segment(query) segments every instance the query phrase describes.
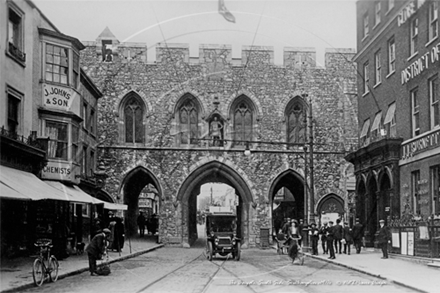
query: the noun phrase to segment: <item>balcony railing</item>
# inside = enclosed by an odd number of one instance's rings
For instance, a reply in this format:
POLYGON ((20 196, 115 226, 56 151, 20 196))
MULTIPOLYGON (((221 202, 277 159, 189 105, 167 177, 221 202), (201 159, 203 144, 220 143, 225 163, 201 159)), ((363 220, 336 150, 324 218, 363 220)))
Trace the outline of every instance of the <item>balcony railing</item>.
POLYGON ((26 54, 24 53, 12 43, 9 42, 9 53, 20 61, 23 62, 27 61, 26 60, 26 54))
POLYGON ((3 125, 0 129, 0 136, 5 137, 24 144, 33 147, 37 148, 41 150, 46 151, 47 147, 47 143, 45 142, 49 139, 47 138, 37 138, 36 134, 38 133, 35 131, 31 131, 30 135, 27 137, 18 134, 18 133, 6 130, 3 125))
POLYGON ((383 139, 392 138, 397 138, 397 135, 395 127, 391 128, 387 131, 384 129, 383 129, 375 134, 376 135, 371 135, 368 137, 366 137, 362 140, 361 138, 361 147, 365 147, 372 143, 379 141, 383 139))

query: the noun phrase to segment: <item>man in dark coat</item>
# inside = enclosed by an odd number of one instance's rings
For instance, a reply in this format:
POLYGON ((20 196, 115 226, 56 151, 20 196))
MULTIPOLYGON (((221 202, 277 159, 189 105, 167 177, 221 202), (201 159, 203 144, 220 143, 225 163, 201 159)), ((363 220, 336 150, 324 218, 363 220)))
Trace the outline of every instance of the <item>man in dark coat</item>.
POLYGON ((137 224, 139 228, 139 233, 140 237, 143 237, 145 235, 145 231, 146 219, 142 212, 140 212, 139 216, 137 218, 137 224))
POLYGON ((304 234, 304 227, 305 227, 303 219, 300 219, 299 222, 298 230, 299 230, 298 234, 302 237, 298 241, 299 246, 302 246, 302 239, 303 239, 305 235, 304 234))
POLYGON ((291 219, 289 218, 287 218, 285 223, 283 224, 282 229, 282 233, 283 233, 287 235, 289 230, 291 226, 291 219))
POLYGON ((384 220, 380 220, 379 223, 380 223, 380 227, 377 238, 380 247, 381 247, 383 254, 382 260, 383 259, 387 259, 388 257, 388 243, 392 242, 391 241, 391 233, 388 227, 386 225, 385 227, 385 222, 384 220))
POLYGON ((327 230, 326 237, 327 235, 327 247, 329 251, 330 255, 329 259, 335 259, 335 251, 334 247, 335 235, 335 228, 332 221, 329 221, 329 226, 327 230))
POLYGON ((343 233, 344 246, 344 250, 343 253, 346 254, 350 255, 351 251, 351 245, 353 241, 352 234, 352 229, 349 227, 348 222, 344 222, 343 233))
POLYGON ((321 235, 321 241, 323 252, 323 254, 327 254, 328 253, 327 238, 327 234, 328 226, 327 222, 323 222, 323 226, 321 226, 319 230, 319 234, 321 235))
POLYGON ((335 232, 334 231, 335 242, 334 240, 335 246, 335 252, 341 254, 342 252, 342 244, 341 239, 342 241, 343 228, 340 223, 342 221, 339 219, 336 220, 336 225, 334 226, 335 232))
POLYGON ((116 252, 121 252, 122 248, 123 248, 125 235, 125 230, 123 222, 121 218, 117 217, 115 219, 116 222, 114 226, 114 238, 111 249, 118 251, 116 252))
POLYGON ((361 250, 362 241, 363 233, 363 227, 361 223, 360 225, 359 219, 356 219, 356 222, 354 226, 353 227, 352 231, 354 244, 356 249, 356 253, 359 254, 361 250))
POLYGON ((86 248, 85 250, 88 254, 89 264, 89 270, 92 276, 97 275, 97 260, 102 258, 105 255, 106 251, 107 240, 111 233, 112 232, 108 229, 106 227, 103 231, 94 236, 89 244, 86 248))
POLYGON ((312 251, 312 255, 318 255, 318 248, 319 232, 317 228, 315 223, 312 223, 309 232, 310 237, 311 241, 312 251))

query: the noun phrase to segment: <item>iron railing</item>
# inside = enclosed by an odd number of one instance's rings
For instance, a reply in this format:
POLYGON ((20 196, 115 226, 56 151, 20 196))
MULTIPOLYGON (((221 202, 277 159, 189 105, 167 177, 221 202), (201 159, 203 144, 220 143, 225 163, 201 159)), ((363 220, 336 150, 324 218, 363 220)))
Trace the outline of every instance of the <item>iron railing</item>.
POLYGON ((46 151, 47 149, 47 143, 44 142, 48 140, 48 138, 37 138, 37 132, 35 131, 31 131, 30 135, 27 137, 20 135, 16 132, 6 130, 4 126, 3 125, 0 129, 0 135, 7 138, 11 139, 29 146, 37 148, 41 150, 46 151))

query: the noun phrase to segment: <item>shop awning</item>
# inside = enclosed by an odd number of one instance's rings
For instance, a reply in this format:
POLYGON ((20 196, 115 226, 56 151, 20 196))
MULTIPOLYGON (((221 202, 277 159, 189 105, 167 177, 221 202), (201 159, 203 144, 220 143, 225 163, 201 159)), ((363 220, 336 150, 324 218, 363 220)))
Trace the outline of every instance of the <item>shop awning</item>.
POLYGON ((81 189, 77 186, 73 186, 72 188, 74 188, 78 194, 84 194, 84 196, 86 195, 92 198, 93 200, 93 204, 102 204, 104 205, 104 209, 113 210, 127 210, 128 206, 123 204, 112 203, 108 202, 92 197, 86 193, 81 189))
POLYGON ((51 187, 32 173, 23 171, 0 165, 0 174, 1 190, 0 197, 8 198, 36 200, 57 200, 68 201, 69 199, 61 192, 51 187))
POLYGON ((395 102, 391 104, 388 109, 383 123, 384 123, 384 125, 391 122, 394 116, 396 107, 396 103, 395 102))
POLYGON ((113 210, 127 210, 128 206, 124 204, 111 203, 103 201, 102 201, 104 205, 104 209, 113 210))
POLYGON ((2 182, 0 182, 0 198, 5 198, 23 200, 31 200, 31 198, 27 196, 21 194, 12 188, 6 185, 2 182))
POLYGON ((382 112, 381 111, 377 113, 374 120, 370 131, 372 132, 373 131, 379 129, 379 127, 382 115, 382 112))
POLYGON ((361 138, 367 135, 370 124, 370 120, 368 119, 364 122, 360 136, 360 138, 361 138))
POLYGON ((93 204, 97 204, 99 200, 91 196, 75 186, 69 186, 57 181, 43 181, 52 187, 62 192, 67 197, 69 201, 74 202, 88 203, 93 204))

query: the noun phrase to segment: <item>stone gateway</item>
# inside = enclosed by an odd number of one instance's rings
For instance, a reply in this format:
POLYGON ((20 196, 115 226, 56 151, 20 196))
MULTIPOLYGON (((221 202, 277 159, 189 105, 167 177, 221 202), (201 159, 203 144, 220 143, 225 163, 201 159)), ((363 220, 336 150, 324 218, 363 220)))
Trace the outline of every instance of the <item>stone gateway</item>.
POLYGON ((260 230, 269 228, 271 236, 276 223, 286 214, 307 221, 318 221, 316 204, 320 198, 331 193, 346 203, 349 164, 344 160, 345 152, 357 142, 356 66, 350 61, 355 51, 347 49, 326 50, 325 67, 316 65, 315 50, 308 48, 284 48, 284 65, 273 65, 273 49, 269 47, 243 47, 241 60, 233 59, 230 45, 201 45, 198 58, 189 57, 189 46, 184 44, 157 44, 156 49, 156 62, 147 61, 147 46, 139 43, 121 43, 107 30, 93 42, 84 42, 86 49, 82 51, 82 67, 92 78, 104 95, 99 101, 99 164, 108 176, 105 189, 115 200, 128 205, 125 217, 129 232, 136 233, 136 219, 139 209, 139 196, 146 186, 153 186, 159 198, 158 227, 159 240, 165 243, 190 246, 197 238, 197 198, 204 183, 224 183, 233 188, 237 197, 237 233, 243 240, 243 248, 260 246, 260 230), (111 43, 113 57, 110 61, 103 56, 103 45, 111 43), (216 130, 211 127, 213 120, 218 122, 216 130))

